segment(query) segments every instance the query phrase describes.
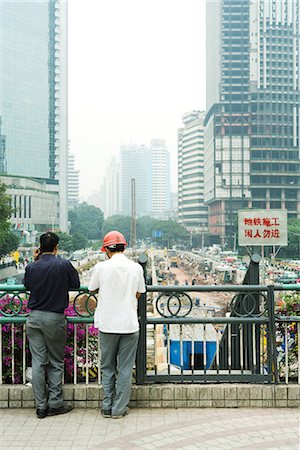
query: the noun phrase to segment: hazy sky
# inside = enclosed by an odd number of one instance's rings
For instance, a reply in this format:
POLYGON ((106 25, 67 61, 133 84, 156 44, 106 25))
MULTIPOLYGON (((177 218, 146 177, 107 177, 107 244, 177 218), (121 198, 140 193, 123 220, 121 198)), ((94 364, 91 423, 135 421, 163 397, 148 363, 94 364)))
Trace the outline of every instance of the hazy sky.
POLYGON ((177 189, 176 176, 177 154, 177 131, 181 124, 181 116, 192 109, 205 109, 205 0, 69 0, 69 135, 71 142, 71 151, 76 155, 76 164, 80 171, 80 188, 83 198, 100 188, 106 169, 106 163, 111 155, 118 155, 121 143, 147 143, 154 138, 164 138, 171 153, 172 167, 172 190, 177 189))

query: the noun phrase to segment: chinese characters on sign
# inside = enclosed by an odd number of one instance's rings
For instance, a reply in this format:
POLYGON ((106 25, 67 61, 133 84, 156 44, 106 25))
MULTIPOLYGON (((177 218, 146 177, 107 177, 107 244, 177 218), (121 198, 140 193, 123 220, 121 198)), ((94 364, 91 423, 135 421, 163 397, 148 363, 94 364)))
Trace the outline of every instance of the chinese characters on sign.
POLYGON ((275 246, 273 245, 282 246, 287 245, 287 210, 256 210, 250 209, 248 210, 241 210, 238 214, 238 224, 239 246, 260 246, 264 245, 275 246))

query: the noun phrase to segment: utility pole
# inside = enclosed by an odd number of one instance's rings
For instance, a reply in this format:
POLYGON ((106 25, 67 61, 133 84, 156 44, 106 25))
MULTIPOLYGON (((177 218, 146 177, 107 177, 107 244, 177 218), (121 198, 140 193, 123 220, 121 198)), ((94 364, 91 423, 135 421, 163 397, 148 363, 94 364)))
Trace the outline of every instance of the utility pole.
POLYGON ((135 178, 132 178, 131 181, 131 242, 132 252, 135 257, 136 247, 136 186, 135 182, 136 182, 135 178))

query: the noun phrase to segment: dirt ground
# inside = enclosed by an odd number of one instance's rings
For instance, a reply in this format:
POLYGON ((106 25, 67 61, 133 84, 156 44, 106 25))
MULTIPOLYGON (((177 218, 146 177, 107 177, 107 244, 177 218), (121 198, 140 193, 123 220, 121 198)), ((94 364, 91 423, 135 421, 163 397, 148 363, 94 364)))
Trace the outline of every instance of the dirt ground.
MULTIPOLYGON (((183 268, 179 268, 171 267, 170 270, 174 277, 174 281, 177 280, 179 285, 182 286, 188 283, 188 285, 192 285, 192 281, 195 280, 195 285, 210 285, 219 284, 216 278, 209 274, 203 275, 205 274, 198 274, 198 276, 193 276, 196 274, 187 274, 183 268)), ((200 297, 201 304, 209 306, 215 306, 219 308, 225 308, 229 304, 232 297, 232 293, 222 292, 203 292, 199 293, 195 292, 190 294, 193 298, 200 297)))

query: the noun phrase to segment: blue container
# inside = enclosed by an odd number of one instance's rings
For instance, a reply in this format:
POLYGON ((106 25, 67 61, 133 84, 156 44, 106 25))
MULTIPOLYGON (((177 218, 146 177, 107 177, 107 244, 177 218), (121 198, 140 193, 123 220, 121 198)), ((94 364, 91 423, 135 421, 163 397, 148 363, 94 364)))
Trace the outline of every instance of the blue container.
MULTIPOLYGON (((204 370, 203 355, 203 341, 194 341, 194 369, 204 370)), ((170 363, 177 366, 181 367, 180 348, 180 341, 176 340, 170 340, 170 363)), ((182 341, 183 355, 183 369, 191 370, 191 361, 192 345, 192 341, 182 341)), ((214 358, 216 351, 216 341, 206 341, 206 369, 209 369, 212 362, 214 358)))

